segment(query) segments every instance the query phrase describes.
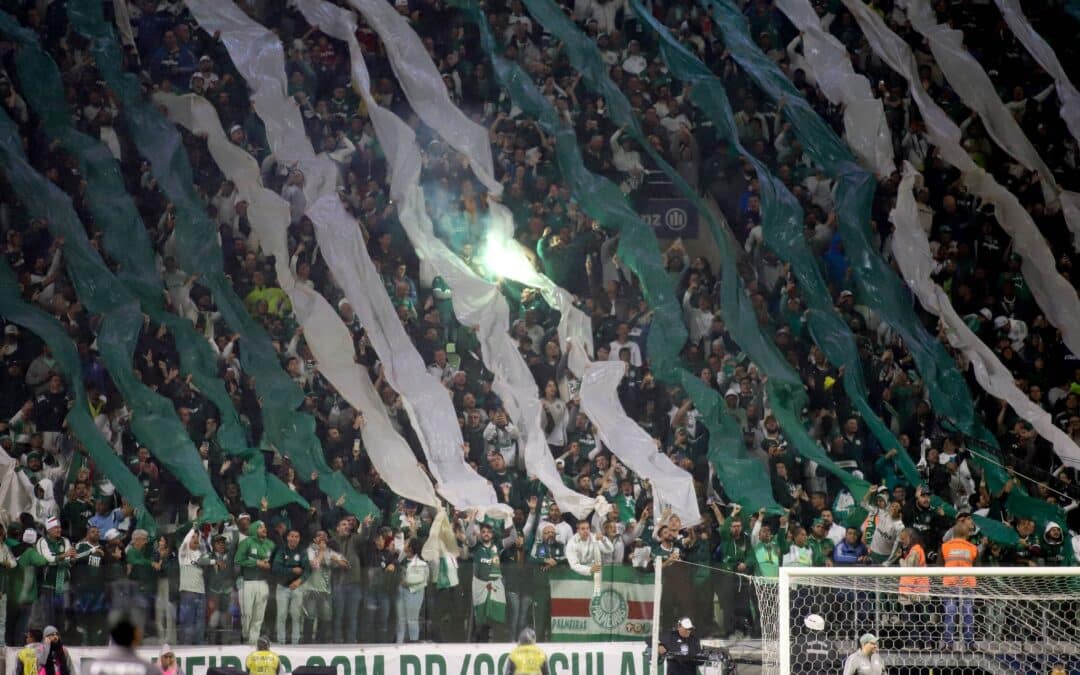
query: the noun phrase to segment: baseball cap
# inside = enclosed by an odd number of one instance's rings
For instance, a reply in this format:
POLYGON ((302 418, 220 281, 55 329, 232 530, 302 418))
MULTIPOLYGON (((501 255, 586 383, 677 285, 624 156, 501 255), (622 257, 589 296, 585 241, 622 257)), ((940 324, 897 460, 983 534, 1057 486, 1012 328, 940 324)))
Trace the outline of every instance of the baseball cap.
POLYGON ((877 644, 878 638, 874 634, 870 633, 866 633, 861 636, 859 641, 861 645, 865 645, 871 643, 877 644))
POLYGON ((683 617, 678 624, 679 627, 687 630, 691 630, 695 627, 689 617, 683 617))

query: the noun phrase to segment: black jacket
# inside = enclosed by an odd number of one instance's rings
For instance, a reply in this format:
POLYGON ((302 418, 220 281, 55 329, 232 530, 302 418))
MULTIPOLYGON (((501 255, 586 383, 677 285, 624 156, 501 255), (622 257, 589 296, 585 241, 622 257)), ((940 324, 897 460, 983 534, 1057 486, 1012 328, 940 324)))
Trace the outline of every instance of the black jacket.
POLYGON ((684 638, 680 635, 677 629, 673 629, 666 634, 661 636, 660 643, 666 650, 664 657, 667 662, 666 671, 668 675, 695 675, 699 664, 701 647, 699 639, 695 633, 691 633, 688 637, 684 638))

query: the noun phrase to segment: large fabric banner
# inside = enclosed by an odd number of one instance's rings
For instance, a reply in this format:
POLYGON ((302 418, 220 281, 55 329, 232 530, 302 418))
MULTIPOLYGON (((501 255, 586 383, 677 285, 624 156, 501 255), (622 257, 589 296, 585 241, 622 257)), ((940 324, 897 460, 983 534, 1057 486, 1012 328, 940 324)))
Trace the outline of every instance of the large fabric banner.
MULTIPOLYGON (((403 646, 312 645, 274 648, 287 674, 300 667, 334 667, 338 675, 496 675, 503 674, 512 644, 427 644, 403 646)), ((648 661, 643 655, 645 644, 605 643, 563 644, 540 644, 547 656, 550 675, 648 675, 648 661)), ((246 657, 255 648, 243 645, 174 647, 180 671, 188 675, 206 675, 210 668, 230 667, 243 670, 246 657)), ((88 672, 90 662, 105 655, 106 648, 74 648, 69 648, 77 672, 88 672)), ((138 649, 141 657, 150 660, 158 659, 159 648, 151 646, 138 649)), ((5 655, 7 664, 17 663, 18 648, 7 648, 5 655)))
POLYGON ((927 0, 902 0, 897 5, 906 9, 911 26, 925 38, 940 70, 961 101, 978 115, 983 126, 993 141, 1028 170, 1037 172, 1048 209, 1062 208, 1066 223, 1074 236, 1074 249, 1078 244, 1075 238, 1080 234, 1080 194, 1060 188, 1054 175, 1025 134, 1018 121, 1000 99, 994 83, 975 57, 965 49, 963 33, 945 24, 936 24, 936 15, 927 0))
POLYGON ((853 16, 875 54, 909 83, 911 96, 925 122, 928 137, 946 162, 959 169, 970 192, 994 206, 997 222, 1013 239, 1013 250, 1021 256, 1023 261, 1022 271, 1039 307, 1050 322, 1061 330, 1063 340, 1073 353, 1080 353, 1080 301, 1070 282, 1057 272, 1055 257, 1030 215, 1017 198, 974 162, 960 144, 961 131, 921 85, 914 55, 907 43, 889 29, 881 17, 860 0, 841 0, 853 16))
POLYGON ((331 471, 323 456, 313 417, 299 410, 304 398, 303 392, 282 368, 276 351, 266 331, 249 315, 224 274, 222 254, 216 226, 210 219, 192 185, 192 170, 179 131, 142 96, 138 78, 122 69, 122 57, 112 29, 105 23, 100 3, 80 0, 66 5, 71 26, 88 40, 98 69, 124 109, 128 128, 141 155, 149 161, 154 176, 176 210, 176 253, 182 269, 199 276, 200 282, 210 290, 226 324, 240 336, 244 348, 239 352, 244 373, 252 376, 261 401, 266 446, 289 456, 299 475, 306 476, 317 470, 320 490, 333 500, 344 499, 343 507, 361 519, 376 510, 371 500, 353 490, 341 474, 331 471))
POLYGON ((551 619, 551 640, 558 642, 606 639, 613 640, 648 640, 652 630, 654 579, 653 574, 625 566, 605 566, 601 584, 597 586, 592 576, 584 576, 569 569, 558 569, 550 571, 551 619))

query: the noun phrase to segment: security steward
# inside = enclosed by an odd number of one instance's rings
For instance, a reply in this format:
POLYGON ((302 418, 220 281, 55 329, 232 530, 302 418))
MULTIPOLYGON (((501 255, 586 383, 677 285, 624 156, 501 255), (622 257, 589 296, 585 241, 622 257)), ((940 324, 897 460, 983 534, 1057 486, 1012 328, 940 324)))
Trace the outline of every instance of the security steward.
POLYGON ((546 654, 536 644, 536 633, 532 628, 526 627, 519 636, 518 644, 509 654, 504 675, 549 675, 547 660, 546 654))
POLYGON ((17 654, 17 660, 18 664, 15 671, 15 675, 38 675, 39 669, 39 663, 44 661, 43 635, 41 630, 35 629, 29 629, 25 636, 25 646, 17 654))
POLYGON ((247 675, 284 675, 284 668, 278 655, 270 650, 270 641, 268 637, 260 636, 257 642, 257 650, 247 656, 245 665, 247 675))
POLYGON ((675 628, 666 635, 661 637, 657 652, 667 660, 666 670, 667 675, 696 675, 697 668, 703 661, 700 655, 701 648, 700 641, 694 633, 694 625, 689 617, 683 617, 677 623, 675 628))

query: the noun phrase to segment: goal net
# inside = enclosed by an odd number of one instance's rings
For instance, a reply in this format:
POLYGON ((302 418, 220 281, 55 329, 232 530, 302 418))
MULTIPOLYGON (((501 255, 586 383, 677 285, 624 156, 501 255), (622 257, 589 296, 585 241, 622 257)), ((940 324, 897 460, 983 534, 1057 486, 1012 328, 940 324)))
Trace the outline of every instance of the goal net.
POLYGON ((940 568, 892 568, 809 567, 781 568, 779 579, 754 579, 761 619, 763 670, 766 675, 798 673, 840 673, 847 656, 860 648, 860 637, 873 634, 888 672, 946 675, 993 673, 1080 673, 1080 568, 976 568, 963 570, 940 568))

